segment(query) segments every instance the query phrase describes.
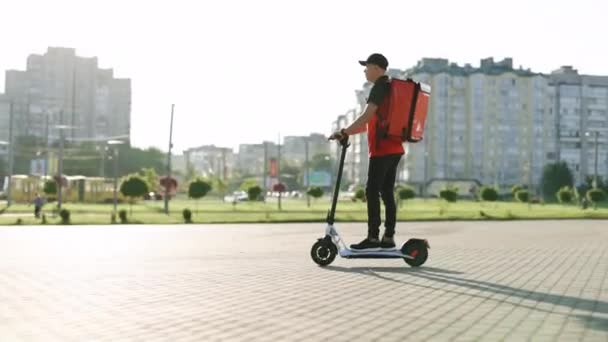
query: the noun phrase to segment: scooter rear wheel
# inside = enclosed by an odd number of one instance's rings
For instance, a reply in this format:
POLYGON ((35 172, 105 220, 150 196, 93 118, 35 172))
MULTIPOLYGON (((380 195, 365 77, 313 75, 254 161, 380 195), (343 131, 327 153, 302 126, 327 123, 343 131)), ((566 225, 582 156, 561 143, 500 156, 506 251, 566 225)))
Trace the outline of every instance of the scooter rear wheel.
POLYGON ((402 253, 413 257, 413 259, 408 258, 404 258, 405 262, 412 267, 418 267, 424 264, 428 257, 428 249, 425 241, 418 239, 411 239, 404 244, 401 249, 402 253))
POLYGON ((312 246, 311 251, 311 257, 315 263, 321 266, 326 266, 332 263, 335 258, 337 253, 337 249, 334 244, 323 240, 319 240, 312 246))

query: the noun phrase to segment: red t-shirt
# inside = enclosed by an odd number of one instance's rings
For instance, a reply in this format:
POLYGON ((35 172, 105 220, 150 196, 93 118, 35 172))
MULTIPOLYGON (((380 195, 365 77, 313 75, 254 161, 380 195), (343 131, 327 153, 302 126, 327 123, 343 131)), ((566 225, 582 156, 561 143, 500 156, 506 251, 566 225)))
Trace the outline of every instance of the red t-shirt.
POLYGON ((404 149, 402 141, 399 137, 377 137, 378 114, 385 116, 388 114, 388 98, 390 94, 390 79, 386 76, 381 76, 375 83, 370 92, 370 95, 367 103, 375 103, 378 107, 378 113, 375 113, 372 118, 367 124, 367 132, 369 156, 372 157, 376 157, 397 154, 404 154, 404 149))

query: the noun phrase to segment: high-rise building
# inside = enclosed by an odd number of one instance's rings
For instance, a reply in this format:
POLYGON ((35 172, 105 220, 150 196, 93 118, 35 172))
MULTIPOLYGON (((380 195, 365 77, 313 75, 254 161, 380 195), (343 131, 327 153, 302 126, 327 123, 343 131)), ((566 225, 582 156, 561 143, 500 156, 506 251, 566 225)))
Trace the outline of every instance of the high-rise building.
POLYGON ((131 99, 131 84, 129 79, 114 79, 113 69, 99 69, 96 57, 87 58, 76 56, 75 49, 50 47, 44 55, 32 54, 27 59, 26 71, 6 70, 5 88, 6 96, 13 104, 15 123, 15 135, 44 137, 48 135, 51 141, 57 139, 59 134, 53 127, 59 124, 73 126, 66 134, 66 140, 102 140, 117 136, 129 141, 130 129, 131 99))
POLYGON ((553 128, 555 120, 550 110, 551 106, 548 95, 548 81, 545 76, 520 68, 514 69, 510 58, 496 63, 492 58, 481 60, 479 69, 467 65, 462 67, 441 59, 424 59, 415 67, 406 71, 401 75, 431 85, 432 93, 424 140, 416 144, 410 144, 405 167, 409 181, 416 183, 427 182, 431 179, 475 179, 485 184, 507 185, 514 184, 539 185, 543 165, 556 160, 556 143, 553 128))
POLYGON ((208 145, 187 149, 184 153, 186 168, 192 167, 200 175, 207 178, 216 177, 223 180, 226 180, 232 177, 235 160, 233 150, 229 148, 217 147, 213 145, 208 145))
POLYGON ((585 182, 585 176, 592 176, 597 174, 605 179, 608 177, 608 76, 600 76, 581 75, 570 66, 564 66, 549 75, 550 93, 550 100, 557 120, 554 130, 557 134, 558 142, 558 158, 567 163, 573 174, 577 183, 585 182))
POLYGON ((293 163, 299 166, 304 164, 306 156, 306 144, 308 144, 308 155, 310 160, 314 155, 329 154, 329 144, 326 137, 322 134, 314 133, 307 136, 285 136, 283 141, 282 154, 282 159, 288 160, 293 163))

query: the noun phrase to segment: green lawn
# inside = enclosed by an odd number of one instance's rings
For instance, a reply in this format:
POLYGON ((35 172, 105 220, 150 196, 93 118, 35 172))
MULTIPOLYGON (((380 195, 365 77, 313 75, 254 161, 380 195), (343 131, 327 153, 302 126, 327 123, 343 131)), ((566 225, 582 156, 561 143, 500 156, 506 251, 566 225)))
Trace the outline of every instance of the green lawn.
MULTIPOLYGON (((128 218, 134 223, 164 224, 183 223, 182 210, 186 208, 193 210, 193 223, 290 222, 324 222, 330 203, 328 198, 312 201, 310 209, 304 200, 287 199, 282 201, 282 211, 278 210, 276 198, 266 202, 242 202, 235 205, 215 199, 206 199, 198 201, 182 199, 175 199, 170 202, 171 216, 163 214, 163 201, 140 202, 132 206, 132 214, 128 218)), ((509 202, 486 203, 463 201, 448 204, 443 201, 435 199, 416 199, 404 203, 398 211, 398 221, 419 220, 458 220, 519 219, 608 219, 608 205, 603 204, 596 210, 592 209, 582 210, 574 205, 549 204, 545 205, 535 204, 531 205, 509 202)), ((110 224, 113 205, 66 203, 63 207, 70 210, 72 224, 110 224)), ((336 221, 363 222, 367 221, 366 204, 361 202, 339 201, 337 209, 336 221)), ((41 222, 32 217, 33 207, 21 204, 15 204, 0 214, 0 225, 14 224, 20 218, 24 224, 37 224, 41 222)), ((59 218, 52 215, 52 205, 48 204, 42 209, 47 216, 48 223, 53 224, 59 223, 59 218)), ((129 204, 120 204, 117 208, 131 211, 129 204)))

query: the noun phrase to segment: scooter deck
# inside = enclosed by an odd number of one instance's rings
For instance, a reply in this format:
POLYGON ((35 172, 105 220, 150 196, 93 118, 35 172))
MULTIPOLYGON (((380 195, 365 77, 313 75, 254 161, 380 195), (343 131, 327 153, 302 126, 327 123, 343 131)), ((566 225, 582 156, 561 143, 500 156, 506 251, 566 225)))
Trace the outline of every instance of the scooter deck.
POLYGON ((413 257, 409 255, 403 254, 400 250, 396 249, 392 250, 364 251, 354 251, 350 249, 341 249, 339 252, 340 256, 348 259, 361 258, 402 258, 413 259, 413 257))

